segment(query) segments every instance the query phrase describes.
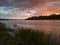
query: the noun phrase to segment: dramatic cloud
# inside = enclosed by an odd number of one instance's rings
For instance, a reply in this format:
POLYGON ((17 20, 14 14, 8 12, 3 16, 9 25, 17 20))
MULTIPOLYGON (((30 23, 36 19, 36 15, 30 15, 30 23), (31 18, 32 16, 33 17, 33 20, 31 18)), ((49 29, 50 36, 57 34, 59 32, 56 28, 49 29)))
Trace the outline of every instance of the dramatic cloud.
POLYGON ((37 12, 36 11, 29 9, 24 9, 23 7, 19 8, 12 8, 4 7, 0 7, 0 18, 6 18, 11 19, 9 18, 14 19, 23 19, 34 15, 32 14, 37 12))
POLYGON ((20 18, 18 19, 22 18, 26 18, 32 16, 45 15, 52 14, 56 13, 54 14, 60 14, 60 0, 0 0, 0 19, 1 17, 4 18, 17 18, 15 19, 20 18))
POLYGON ((37 14, 38 15, 44 15, 55 14, 60 14, 60 2, 58 1, 56 2, 50 2, 41 7, 40 8, 37 14))
POLYGON ((60 2, 60 0, 0 0, 0 6, 12 6, 21 7, 25 7, 23 6, 28 7, 33 6, 31 7, 36 6, 40 5, 41 6, 51 2, 60 2))

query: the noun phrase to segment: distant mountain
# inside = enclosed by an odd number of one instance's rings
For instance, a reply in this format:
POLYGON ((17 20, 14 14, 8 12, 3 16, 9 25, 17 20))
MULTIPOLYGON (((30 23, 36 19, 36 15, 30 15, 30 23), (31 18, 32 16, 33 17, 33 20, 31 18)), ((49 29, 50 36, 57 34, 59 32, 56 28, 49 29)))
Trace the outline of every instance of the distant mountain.
POLYGON ((27 18, 26 20, 60 20, 60 14, 56 15, 57 14, 52 14, 48 16, 41 16, 35 17, 37 16, 27 18))

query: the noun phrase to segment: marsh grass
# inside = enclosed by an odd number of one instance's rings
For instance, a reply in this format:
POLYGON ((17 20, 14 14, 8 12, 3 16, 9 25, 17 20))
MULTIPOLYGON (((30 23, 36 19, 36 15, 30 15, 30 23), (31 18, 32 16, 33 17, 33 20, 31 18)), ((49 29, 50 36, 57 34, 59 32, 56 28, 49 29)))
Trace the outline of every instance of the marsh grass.
MULTIPOLYGON (((46 33, 46 35, 43 31, 39 31, 31 29, 27 29, 23 28, 23 27, 18 29, 18 31, 14 31, 13 29, 7 28, 6 29, 6 25, 2 23, 0 23, 0 45, 57 45, 56 41, 54 37, 51 33, 46 33), (15 36, 14 37, 10 35, 9 31, 10 32, 14 32, 15 36)), ((12 34, 13 36, 13 33, 12 34)))

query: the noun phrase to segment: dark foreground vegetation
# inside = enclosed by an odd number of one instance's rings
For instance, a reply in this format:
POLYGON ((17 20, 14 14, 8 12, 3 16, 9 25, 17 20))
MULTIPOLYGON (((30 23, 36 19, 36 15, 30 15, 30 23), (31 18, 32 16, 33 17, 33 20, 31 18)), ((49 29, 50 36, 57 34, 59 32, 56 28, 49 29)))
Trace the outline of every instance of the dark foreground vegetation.
POLYGON ((36 17, 36 16, 25 19, 27 20, 60 20, 60 14, 56 15, 57 14, 51 14, 53 15, 45 16, 40 16, 36 17))
POLYGON ((29 29, 19 28, 18 31, 13 30, 15 29, 6 28, 5 24, 0 23, 0 45, 60 45, 57 41, 56 43, 56 39, 54 35, 53 37, 53 35, 49 33, 50 34, 45 34, 44 32, 40 31, 36 31, 32 29, 29 29))

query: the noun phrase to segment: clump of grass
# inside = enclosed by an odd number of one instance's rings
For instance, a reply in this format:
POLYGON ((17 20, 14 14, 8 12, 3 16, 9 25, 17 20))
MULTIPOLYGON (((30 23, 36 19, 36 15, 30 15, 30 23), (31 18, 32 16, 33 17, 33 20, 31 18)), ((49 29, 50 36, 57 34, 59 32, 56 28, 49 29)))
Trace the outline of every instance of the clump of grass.
POLYGON ((23 29, 20 28, 18 32, 16 34, 16 41, 17 45, 55 45, 55 44, 54 36, 53 38, 51 34, 45 34, 44 32, 40 31, 36 31, 32 29, 27 29, 21 28, 23 29))
POLYGON ((6 28, 6 25, 4 23, 0 23, 0 45, 13 45, 13 37, 8 33, 10 32, 14 31, 13 30, 9 28, 6 28))
MULTIPOLYGON (((15 29, 5 28, 6 27, 6 25, 2 23, 0 23, 0 45, 58 45, 56 44, 56 41, 52 34, 49 33, 49 34, 46 34, 43 31, 37 31, 32 29, 25 29, 25 28, 20 28, 18 29, 19 30, 14 33, 16 35, 13 37, 9 34, 9 32, 12 32, 12 30, 14 30, 15 29), (10 30, 8 31, 8 30, 10 30), (3 30, 3 31, 2 30, 3 30)), ((13 36, 13 33, 12 33, 13 36)), ((14 31, 13 32, 14 32, 14 31)))
POLYGON ((0 31, 3 31, 4 30, 6 25, 0 22, 0 31))

